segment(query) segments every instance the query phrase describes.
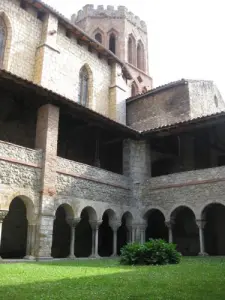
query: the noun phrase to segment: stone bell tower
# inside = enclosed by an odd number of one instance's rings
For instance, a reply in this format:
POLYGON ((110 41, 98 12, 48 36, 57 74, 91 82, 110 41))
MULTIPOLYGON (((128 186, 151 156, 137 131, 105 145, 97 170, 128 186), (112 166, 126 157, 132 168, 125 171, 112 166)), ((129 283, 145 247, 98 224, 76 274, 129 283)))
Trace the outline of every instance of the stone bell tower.
POLYGON ((71 21, 85 31, 89 35, 105 46, 108 49, 118 56, 120 60, 124 61, 134 80, 131 83, 131 96, 144 92, 152 88, 152 79, 149 75, 148 48, 148 39, 146 23, 132 13, 128 11, 126 7, 120 6, 116 9, 112 6, 108 5, 105 9, 103 5, 99 5, 95 10, 94 5, 88 4, 76 14, 72 15, 71 21))

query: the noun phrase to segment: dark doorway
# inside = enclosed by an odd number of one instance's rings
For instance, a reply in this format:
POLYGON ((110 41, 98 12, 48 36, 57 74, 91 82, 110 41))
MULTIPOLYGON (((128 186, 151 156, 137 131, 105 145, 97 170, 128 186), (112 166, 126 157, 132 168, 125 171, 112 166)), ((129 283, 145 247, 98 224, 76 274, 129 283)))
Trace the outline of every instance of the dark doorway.
POLYGON ((71 232, 70 227, 66 220, 67 215, 65 210, 63 206, 59 206, 56 212, 56 214, 53 226, 53 233, 52 248, 52 252, 51 254, 53 258, 65 258, 69 256, 70 252, 70 246, 71 232))
POLYGON ((178 208, 172 213, 172 219, 174 220, 173 231, 173 242, 178 245, 177 246, 177 250, 183 254, 181 255, 188 256, 193 256, 198 255, 200 249, 199 248, 199 235, 198 228, 196 224, 195 216, 192 210, 186 207, 182 206, 178 208))
POLYGON ((225 206, 221 204, 212 204, 208 206, 204 210, 203 214, 203 218, 206 222, 205 229, 204 227, 205 247, 205 251, 210 255, 225 255, 225 206))
POLYGON ((109 224, 109 216, 107 212, 106 212, 103 214, 102 223, 99 228, 99 255, 103 257, 108 257, 112 255, 113 251, 113 231, 109 224))
POLYGON ((2 229, 1 251, 0 252, 2 258, 22 258, 26 255, 27 233, 28 222, 26 216, 26 207, 24 203, 21 199, 17 197, 11 202, 8 213, 3 222, 2 229))
POLYGON ((77 226, 76 228, 75 243, 75 256, 78 257, 88 257, 91 255, 92 251, 92 229, 89 222, 90 220, 88 209, 84 209, 81 214, 81 220, 77 226))
POLYGON ((168 241, 168 232, 167 228, 165 224, 165 218, 163 214, 160 210, 156 209, 155 209, 148 211, 146 215, 147 223, 146 233, 145 237, 147 242, 150 239, 163 239, 166 241, 168 241))

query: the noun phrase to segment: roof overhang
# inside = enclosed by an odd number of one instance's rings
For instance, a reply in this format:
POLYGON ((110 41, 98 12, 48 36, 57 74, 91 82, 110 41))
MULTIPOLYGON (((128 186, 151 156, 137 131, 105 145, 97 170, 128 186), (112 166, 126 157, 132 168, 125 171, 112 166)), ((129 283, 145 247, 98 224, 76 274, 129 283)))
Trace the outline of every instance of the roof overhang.
POLYGON ((72 115, 106 130, 108 130, 126 138, 132 138, 137 139, 140 135, 140 133, 133 129, 127 126, 117 122, 101 114, 96 112, 73 101, 65 97, 43 87, 35 84, 27 80, 21 78, 13 74, 6 71, 7 70, 0 69, 0 92, 3 91, 11 93, 15 95, 19 95, 27 99, 32 102, 32 100, 35 106, 37 104, 33 101, 37 101, 41 105, 48 104, 52 104, 58 106, 63 111, 67 111, 72 115))

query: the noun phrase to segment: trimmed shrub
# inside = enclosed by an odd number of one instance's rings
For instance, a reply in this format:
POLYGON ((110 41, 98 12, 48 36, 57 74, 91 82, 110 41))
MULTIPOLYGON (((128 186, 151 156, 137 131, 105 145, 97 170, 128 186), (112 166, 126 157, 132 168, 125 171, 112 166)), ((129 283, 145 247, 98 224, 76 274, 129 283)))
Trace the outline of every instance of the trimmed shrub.
POLYGON ((151 239, 143 244, 136 243, 130 244, 125 245, 121 250, 120 263, 127 265, 156 265, 175 264, 179 263, 181 258, 181 254, 176 250, 176 244, 168 243, 161 239, 151 239))

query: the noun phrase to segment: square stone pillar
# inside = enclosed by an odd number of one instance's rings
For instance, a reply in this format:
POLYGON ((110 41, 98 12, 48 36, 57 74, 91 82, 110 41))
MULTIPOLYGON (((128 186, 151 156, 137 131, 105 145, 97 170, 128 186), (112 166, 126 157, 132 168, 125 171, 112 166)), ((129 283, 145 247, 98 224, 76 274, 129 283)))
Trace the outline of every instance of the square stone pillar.
POLYGON ((57 153, 58 135, 59 113, 59 108, 50 104, 48 104, 41 107, 38 112, 37 126, 36 129, 36 149, 43 149, 42 175, 41 182, 40 201, 40 205, 39 218, 37 229, 37 239, 36 256, 40 258, 42 257, 45 258, 51 257, 51 252, 52 236, 54 216, 54 198, 56 194, 56 187, 57 175, 56 171, 57 167, 57 153))
POLYGON ((126 124, 126 100, 129 96, 129 93, 128 88, 126 82, 123 77, 122 73, 122 69, 120 65, 116 63, 114 63, 111 67, 111 84, 109 88, 109 117, 114 120, 120 123, 125 124, 126 124))
POLYGON ((148 141, 142 140, 137 141, 128 139, 124 141, 123 146, 123 174, 131 179, 132 187, 132 193, 131 191, 133 205, 137 207, 141 206, 141 191, 142 185, 145 181, 151 177, 151 166, 150 149, 150 145, 148 141))

